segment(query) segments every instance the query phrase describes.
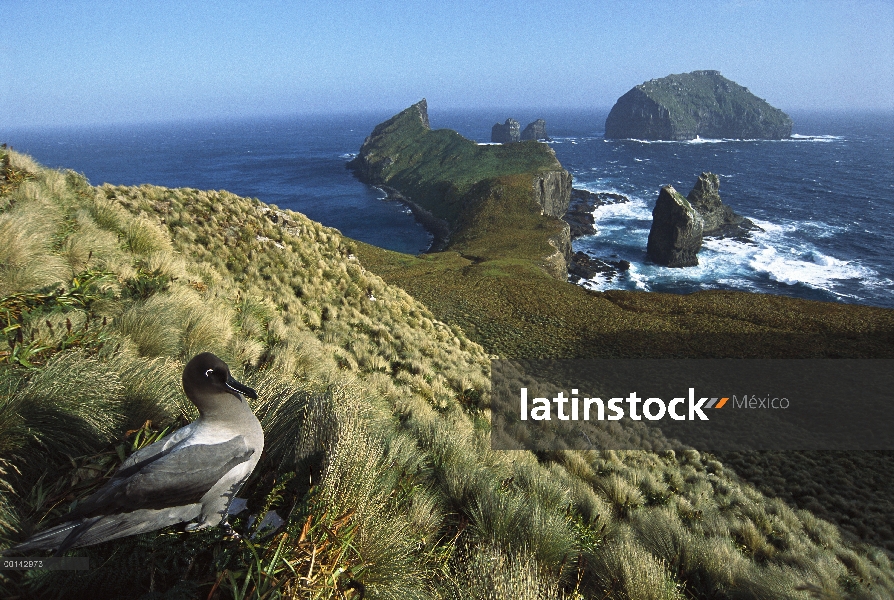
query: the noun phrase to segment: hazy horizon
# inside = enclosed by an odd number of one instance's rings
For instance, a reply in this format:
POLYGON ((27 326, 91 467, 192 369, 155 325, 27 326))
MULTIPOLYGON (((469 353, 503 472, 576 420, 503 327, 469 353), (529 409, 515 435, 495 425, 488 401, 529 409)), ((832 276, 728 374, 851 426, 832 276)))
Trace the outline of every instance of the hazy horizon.
MULTIPOLYGON (((346 110, 327 112, 283 113, 179 116, 97 122, 40 123, 0 125, 0 144, 12 141, 2 137, 4 132, 13 133, 67 131, 113 130, 118 129, 128 130, 141 128, 206 126, 211 127, 220 124, 260 124, 280 121, 289 122, 306 120, 312 122, 329 119, 336 121, 348 118, 379 123, 414 104, 372 110, 346 110)), ((429 102, 429 115, 432 129, 451 128, 451 124, 444 122, 461 115, 481 115, 489 112, 494 123, 501 123, 510 117, 520 122, 522 127, 538 118, 546 118, 548 132, 558 116, 592 116, 600 119, 593 124, 601 129, 612 106, 596 107, 568 107, 550 108, 538 106, 523 106, 433 107, 429 102)), ((786 111, 794 120, 796 131, 806 118, 813 121, 819 118, 826 121, 840 117, 845 119, 881 117, 887 119, 894 119, 894 108, 857 110, 851 109, 798 109, 786 111)))
POLYGON ((1 130, 61 126, 224 120, 355 113, 392 114, 426 97, 433 112, 475 109, 548 111, 579 110, 606 112, 628 89, 650 79, 701 69, 714 69, 786 112, 892 112, 894 101, 894 4, 880 1, 770 3, 758 0, 715 2, 457 2, 442 6, 416 2, 347 2, 336 4, 309 2, 226 2, 197 6, 167 1, 135 4, 91 2, 0 2, 7 25, 0 33, 0 46, 7 60, 0 74, 1 130))

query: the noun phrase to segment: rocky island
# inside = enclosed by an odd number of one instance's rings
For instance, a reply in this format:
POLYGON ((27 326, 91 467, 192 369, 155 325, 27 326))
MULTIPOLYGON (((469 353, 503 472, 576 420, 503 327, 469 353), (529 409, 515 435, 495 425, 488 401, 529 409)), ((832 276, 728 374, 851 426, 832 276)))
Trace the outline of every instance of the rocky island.
POLYGON ((491 138, 491 142, 503 144, 512 143, 520 141, 520 126, 519 122, 511 118, 507 118, 503 124, 494 124, 492 128, 491 138))
POLYGON ((682 267, 698 265, 697 253, 701 247, 703 236, 710 235, 723 237, 744 236, 750 231, 759 228, 751 221, 737 214, 727 205, 722 202, 719 193, 719 178, 716 174, 704 172, 700 176, 688 196, 684 197, 670 185, 662 187, 653 212, 653 220, 648 239, 647 252, 649 259, 658 264, 671 267, 682 267))
POLYGON ((512 118, 508 118, 503 124, 497 123, 492 127, 491 142, 503 144, 513 143, 521 141, 538 140, 549 140, 546 131, 546 123, 544 119, 538 119, 530 123, 521 131, 519 122, 512 118))
POLYGON ((788 115, 754 95, 746 88, 722 76, 717 70, 702 70, 651 80, 636 86, 619 98, 606 119, 604 136, 608 139, 682 140, 705 138, 758 139, 783 139, 791 136, 792 120, 788 115))

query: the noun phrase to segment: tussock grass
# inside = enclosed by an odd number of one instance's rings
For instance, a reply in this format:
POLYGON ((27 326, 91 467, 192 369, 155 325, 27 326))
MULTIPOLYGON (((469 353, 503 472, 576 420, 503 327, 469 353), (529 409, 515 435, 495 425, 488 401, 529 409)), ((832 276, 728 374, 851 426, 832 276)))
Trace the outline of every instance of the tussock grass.
POLYGON ((74 352, 58 354, 45 368, 31 378, 25 386, 9 400, 36 443, 52 452, 78 451, 83 452, 93 450, 115 439, 124 418, 120 401, 122 386, 106 363, 74 352))
POLYGON ((34 203, 20 202, 11 209, 0 214, 0 237, 4 242, 0 246, 0 297, 53 285, 62 281, 67 276, 64 258, 51 253, 51 239, 59 224, 51 211, 46 211, 43 204, 36 201, 34 203))
POLYGON ((678 585, 671 576, 664 562, 656 558, 630 539, 626 531, 622 530, 622 537, 608 541, 592 558, 594 565, 594 578, 598 587, 603 594, 601 597, 635 600, 680 600, 684 598, 678 585))
POLYGON ((212 351, 223 357, 228 356, 228 343, 233 334, 232 315, 220 306, 208 306, 199 293, 185 286, 179 286, 169 294, 154 295, 146 301, 135 303, 121 314, 117 320, 118 330, 132 340, 141 356, 150 357, 175 356, 186 359, 202 351, 212 351))
POLYGON ((451 572, 443 593, 445 600, 471 599, 476 600, 500 600, 508 598, 523 600, 556 600, 564 597, 555 578, 544 577, 536 559, 524 550, 514 550, 503 551, 499 545, 491 543, 462 548, 455 554, 451 563, 451 572))

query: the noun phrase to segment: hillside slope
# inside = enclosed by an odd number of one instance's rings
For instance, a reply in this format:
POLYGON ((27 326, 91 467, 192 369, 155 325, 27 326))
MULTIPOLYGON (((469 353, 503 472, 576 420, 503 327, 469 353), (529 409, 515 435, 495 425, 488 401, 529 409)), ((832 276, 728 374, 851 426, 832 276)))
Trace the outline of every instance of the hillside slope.
MULTIPOLYGON (((835 526, 765 496, 727 470, 715 458, 690 451, 660 455, 648 452, 558 452, 548 456, 490 450, 487 436, 488 362, 484 350, 413 298, 367 270, 363 246, 298 214, 227 193, 153 187, 91 186, 77 173, 46 170, 22 155, 3 150, 0 178, 0 314, 8 348, 0 356, 0 533, 7 548, 96 488, 126 455, 195 415, 179 388, 183 361, 199 350, 213 350, 228 361, 238 377, 261 392, 255 407, 268 438, 264 458, 244 490, 250 510, 233 521, 244 540, 226 540, 218 530, 184 534, 169 529, 79 550, 95 566, 88 572, 1 573, 0 590, 5 597, 296 597, 367 598, 809 598, 808 589, 835 597, 884 597, 894 591, 894 568, 883 550, 850 542, 835 526), (271 509, 287 519, 285 528, 269 537, 250 537, 260 518, 271 509)), ((625 310, 637 313, 634 295, 625 310)))

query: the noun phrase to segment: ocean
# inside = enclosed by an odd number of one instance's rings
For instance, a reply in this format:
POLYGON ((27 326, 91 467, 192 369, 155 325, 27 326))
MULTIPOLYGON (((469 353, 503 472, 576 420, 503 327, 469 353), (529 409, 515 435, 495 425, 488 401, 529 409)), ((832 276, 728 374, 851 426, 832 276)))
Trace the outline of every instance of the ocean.
MULTIPOLYGON (((574 248, 606 261, 629 260, 630 270, 581 283, 594 290, 623 289, 683 293, 708 289, 742 290, 894 308, 894 245, 890 238, 894 219, 894 114, 792 113, 795 124, 792 138, 781 141, 739 140, 699 140, 684 142, 611 141, 603 139, 606 111, 483 110, 438 112, 430 109, 431 127, 452 129, 477 142, 489 142, 491 126, 511 116, 523 124, 544 117, 558 160, 573 174, 576 188, 621 193, 631 201, 595 209, 596 234, 575 240, 574 248), (670 269, 649 263, 645 251, 652 210, 660 188, 669 183, 685 196, 704 170, 719 174, 722 201, 761 227, 748 240, 706 238, 696 267, 670 269)), ((383 113, 180 123, 32 129, 0 128, 0 140, 47 166, 81 171, 93 184, 152 185, 226 190, 300 212, 355 239, 402 252, 417 253, 426 250, 432 239, 402 204, 385 199, 385 194, 356 180, 345 167, 374 126, 392 115, 383 113)))

